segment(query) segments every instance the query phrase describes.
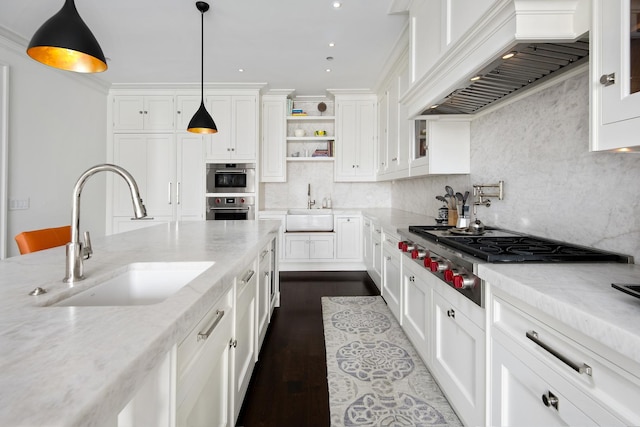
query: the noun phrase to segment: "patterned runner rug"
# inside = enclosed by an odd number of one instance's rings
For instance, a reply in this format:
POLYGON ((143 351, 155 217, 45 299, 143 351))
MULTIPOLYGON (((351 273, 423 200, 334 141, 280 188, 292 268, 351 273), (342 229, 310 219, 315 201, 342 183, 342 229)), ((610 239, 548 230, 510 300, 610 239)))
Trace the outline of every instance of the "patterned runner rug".
POLYGON ((436 383, 381 297, 370 296, 366 297, 322 297, 322 304, 327 363, 331 427, 377 426, 461 426, 461 423, 436 383))

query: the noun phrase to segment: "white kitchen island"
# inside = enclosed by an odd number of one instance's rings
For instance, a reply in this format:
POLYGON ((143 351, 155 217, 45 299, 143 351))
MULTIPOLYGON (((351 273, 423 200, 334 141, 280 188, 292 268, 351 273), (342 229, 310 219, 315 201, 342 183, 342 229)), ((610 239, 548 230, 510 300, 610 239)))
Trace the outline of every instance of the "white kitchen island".
POLYGON ((260 255, 260 251, 277 235, 279 223, 271 221, 207 221, 160 225, 93 240, 94 257, 84 262, 86 279, 71 286, 62 282, 65 268, 65 248, 61 247, 8 259, 0 263, 0 426, 96 426, 109 425, 132 398, 148 376, 218 300, 232 289, 234 279, 260 255), (127 264, 138 262, 186 262, 214 262, 213 266, 164 301, 156 304, 133 306, 57 307, 52 305, 95 284, 127 264), (48 292, 38 296, 28 295, 36 287, 43 287, 48 292))

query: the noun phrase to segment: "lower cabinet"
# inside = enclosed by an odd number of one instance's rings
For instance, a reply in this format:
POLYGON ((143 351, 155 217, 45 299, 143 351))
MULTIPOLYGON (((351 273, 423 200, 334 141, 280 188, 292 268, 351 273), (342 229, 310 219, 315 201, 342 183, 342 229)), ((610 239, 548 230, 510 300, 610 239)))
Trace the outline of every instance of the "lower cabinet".
POLYGON ((382 231, 381 226, 374 223, 372 223, 372 245, 373 243, 372 252, 372 269, 369 273, 371 277, 381 291, 383 291, 382 280, 382 273, 383 269, 382 264, 383 255, 382 246, 382 231))
POLYGON ((402 279, 401 272, 401 253, 398 248, 399 237, 389 233, 384 233, 383 241, 382 266, 382 280, 383 288, 381 293, 390 310, 394 315, 402 326, 402 287, 401 283, 402 279))
POLYGON ((285 247, 285 260, 325 260, 334 258, 334 253, 335 233, 320 233, 285 233, 284 239, 285 247))
MULTIPOLYGON (((272 252, 272 243, 268 243, 260 253, 258 270, 257 299, 257 348, 260 348, 264 340, 269 323, 271 311, 272 300, 271 293, 272 277, 274 272, 271 269, 273 252, 272 252)), ((258 359, 258 352, 256 352, 256 362, 258 359)))
POLYGON ((423 360, 427 364, 431 363, 431 350, 430 341, 432 322, 431 323, 432 301, 432 289, 423 278, 424 268, 418 264, 407 259, 403 258, 402 273, 402 293, 403 297, 402 310, 402 323, 404 331, 423 360))
MULTIPOLYGON (((462 421, 466 425, 485 425, 485 347, 485 332, 479 325, 483 324, 485 312, 469 300, 458 294, 452 289, 444 288, 444 284, 434 282, 433 303, 433 352, 431 370, 462 421), (475 322, 473 316, 477 311, 479 317, 475 322)), ((435 276, 430 276, 433 281, 439 281, 435 276)))
POLYGON ((239 414, 244 396, 248 388, 255 363, 257 348, 257 323, 256 318, 257 284, 256 265, 250 265, 243 274, 235 279, 235 301, 234 334, 230 341, 231 351, 231 370, 232 375, 231 383, 232 389, 230 403, 230 411, 234 424, 239 414))
POLYGON ((229 339, 233 334, 233 290, 231 290, 207 314, 178 346, 177 355, 176 426, 199 426, 203 425, 230 426, 234 425, 230 412, 230 383, 229 370, 231 359, 229 339))
POLYGON ((606 348, 591 349, 582 345, 589 340, 580 337, 578 332, 570 330, 555 319, 539 317, 534 309, 517 300, 509 300, 493 295, 491 299, 491 384, 492 396, 490 411, 492 425, 604 425, 609 426, 640 425, 640 413, 637 409, 640 377, 632 374, 630 368, 623 369, 607 359, 605 354, 615 360, 619 357, 606 348))
POLYGON ((336 258, 340 260, 351 260, 358 261, 362 260, 362 217, 355 215, 336 215, 335 217, 336 243, 336 258))

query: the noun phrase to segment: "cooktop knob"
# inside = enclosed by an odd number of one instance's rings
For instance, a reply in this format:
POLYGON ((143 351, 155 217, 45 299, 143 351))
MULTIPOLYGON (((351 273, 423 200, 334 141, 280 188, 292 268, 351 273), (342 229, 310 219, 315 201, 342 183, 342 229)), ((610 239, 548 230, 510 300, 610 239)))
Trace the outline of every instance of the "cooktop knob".
POLYGON ((440 258, 438 259, 433 259, 435 260, 431 262, 430 268, 432 272, 442 272, 448 269, 450 264, 447 260, 440 258))
POLYGON ((424 258, 424 262, 423 263, 425 268, 430 269, 431 264, 433 261, 433 259, 429 256, 428 256, 424 258))
POLYGON ((428 253, 426 250, 419 248, 415 248, 411 253, 411 258, 414 259, 422 259, 426 257, 428 253))
POLYGON ((402 251, 405 252, 410 252, 416 249, 416 245, 410 242, 405 242, 402 247, 402 251))
POLYGON ((453 279, 454 287, 458 289, 470 289, 475 287, 476 282, 475 277, 469 274, 458 274, 453 279))
POLYGON ((459 274, 459 270, 452 268, 453 269, 448 269, 444 271, 444 279, 449 283, 453 283, 454 281, 454 277, 459 274))

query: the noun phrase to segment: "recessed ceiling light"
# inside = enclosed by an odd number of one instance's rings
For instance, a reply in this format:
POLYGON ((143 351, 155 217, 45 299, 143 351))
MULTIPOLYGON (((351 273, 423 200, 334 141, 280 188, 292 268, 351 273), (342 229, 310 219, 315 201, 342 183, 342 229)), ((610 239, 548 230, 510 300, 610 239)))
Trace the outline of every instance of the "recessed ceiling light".
POLYGON ((334 47, 335 45, 335 43, 334 42, 330 42, 329 45, 329 47, 334 47))
POLYGON ((325 71, 328 73, 331 72, 331 69, 327 68, 325 71))
POLYGON ((334 1, 332 5, 333 5, 334 9, 335 7, 336 9, 341 7, 342 5, 342 3, 338 1, 334 1))
POLYGON ((243 68, 239 68, 238 71, 241 73, 245 71, 243 68))

